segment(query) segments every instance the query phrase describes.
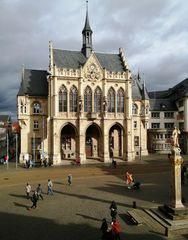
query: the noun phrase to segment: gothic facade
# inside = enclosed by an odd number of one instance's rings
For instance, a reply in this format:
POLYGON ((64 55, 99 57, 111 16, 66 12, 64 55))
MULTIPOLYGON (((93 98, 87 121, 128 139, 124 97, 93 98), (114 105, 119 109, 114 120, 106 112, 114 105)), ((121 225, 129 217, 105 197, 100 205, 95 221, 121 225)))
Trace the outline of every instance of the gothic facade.
POLYGON ((90 26, 87 10, 86 15, 85 25, 82 33, 83 39, 81 51, 63 50, 55 49, 50 41, 49 46, 49 70, 34 70, 22 68, 22 78, 19 91, 17 96, 18 118, 21 129, 21 143, 20 162, 24 160, 25 156, 29 156, 36 162, 42 159, 46 158, 55 165, 62 164, 66 160, 73 161, 79 159, 83 165, 92 159, 107 162, 111 161, 111 157, 118 158, 127 161, 133 161, 137 155, 147 155, 147 128, 149 109, 149 98, 145 89, 145 85, 141 83, 140 79, 133 79, 131 71, 128 65, 122 48, 119 48, 118 54, 106 53, 99 53, 94 51, 92 45, 92 31, 90 26))

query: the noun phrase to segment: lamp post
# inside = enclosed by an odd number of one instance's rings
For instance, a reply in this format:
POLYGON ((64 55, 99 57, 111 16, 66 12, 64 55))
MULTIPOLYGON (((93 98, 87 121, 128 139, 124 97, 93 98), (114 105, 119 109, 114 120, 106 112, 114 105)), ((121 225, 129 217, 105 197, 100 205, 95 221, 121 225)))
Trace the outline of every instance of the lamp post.
POLYGON ((141 144, 141 123, 142 125, 141 120, 141 114, 140 116, 140 145, 139 143, 140 146, 139 151, 140 149, 139 159, 141 160, 142 149, 141 144))
POLYGON ((15 138, 16 136, 16 167, 17 169, 18 159, 18 135, 17 132, 15 138))
POLYGON ((6 157, 7 169, 9 168, 9 143, 8 132, 6 136, 7 136, 7 152, 6 157))
POLYGON ((42 115, 42 163, 44 160, 44 112, 42 115))
POLYGON ((33 133, 33 163, 35 167, 35 133, 33 133))

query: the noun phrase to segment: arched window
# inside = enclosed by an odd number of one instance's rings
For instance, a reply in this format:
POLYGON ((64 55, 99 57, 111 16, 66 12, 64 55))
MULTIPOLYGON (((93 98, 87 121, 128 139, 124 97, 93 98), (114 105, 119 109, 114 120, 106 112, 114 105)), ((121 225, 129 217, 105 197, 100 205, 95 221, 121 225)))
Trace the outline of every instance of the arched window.
POLYGON ((138 108, 136 104, 133 104, 132 107, 132 114, 138 114, 138 108))
POLYGON ((94 112, 101 112, 101 102, 102 98, 101 89, 98 87, 97 87, 94 94, 94 112))
POLYGON ((21 99, 20 102, 20 112, 23 113, 23 103, 21 99))
POLYGON ((67 112, 67 90, 64 85, 63 87, 62 85, 62 87, 59 92, 59 112, 67 112))
POLYGON ((108 112, 115 112, 115 92, 113 88, 110 88, 109 92, 108 90, 108 112))
POLYGON ((70 91, 69 103, 70 107, 70 112, 77 112, 78 100, 78 95, 77 90, 75 86, 73 86, 70 91))
POLYGON ((39 114, 41 111, 41 107, 40 103, 34 103, 33 106, 33 113, 35 114, 39 114))
POLYGON ((90 88, 91 87, 87 87, 85 90, 84 97, 84 112, 91 112, 92 110, 92 92, 90 88))
POLYGON ((120 113, 124 112, 124 92, 122 88, 120 89, 119 90, 117 94, 117 112, 122 112, 120 113))

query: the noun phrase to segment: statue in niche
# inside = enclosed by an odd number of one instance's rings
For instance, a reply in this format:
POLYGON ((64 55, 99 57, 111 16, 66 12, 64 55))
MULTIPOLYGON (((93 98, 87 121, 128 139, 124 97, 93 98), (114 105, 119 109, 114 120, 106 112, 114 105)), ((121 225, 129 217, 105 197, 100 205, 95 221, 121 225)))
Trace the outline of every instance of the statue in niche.
POLYGON ((83 102, 81 96, 79 98, 79 111, 82 112, 83 108, 83 102))
POLYGON ((108 108, 107 99, 105 96, 104 98, 103 104, 104 110, 104 112, 107 112, 107 106, 108 108))

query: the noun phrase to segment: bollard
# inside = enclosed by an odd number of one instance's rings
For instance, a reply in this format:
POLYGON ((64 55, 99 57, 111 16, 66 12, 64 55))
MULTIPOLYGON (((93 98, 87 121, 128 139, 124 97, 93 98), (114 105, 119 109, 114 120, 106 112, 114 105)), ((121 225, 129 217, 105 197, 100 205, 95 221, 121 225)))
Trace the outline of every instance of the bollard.
POLYGON ((133 208, 137 208, 136 203, 136 201, 133 201, 133 208))

